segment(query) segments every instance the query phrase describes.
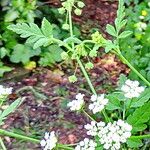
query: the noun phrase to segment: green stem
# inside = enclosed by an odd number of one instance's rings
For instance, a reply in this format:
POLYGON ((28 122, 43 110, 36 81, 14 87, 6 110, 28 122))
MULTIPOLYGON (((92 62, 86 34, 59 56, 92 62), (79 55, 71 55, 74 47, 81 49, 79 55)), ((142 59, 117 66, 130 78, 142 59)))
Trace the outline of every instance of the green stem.
POLYGON ((73 35, 73 30, 72 21, 72 17, 71 13, 72 9, 70 5, 70 8, 68 12, 69 14, 69 22, 70 32, 71 38, 73 35))
POLYGON ((89 118, 93 121, 97 121, 89 115, 83 108, 82 111, 88 118, 89 118))
MULTIPOLYGON (((12 137, 18 139, 20 139, 25 141, 29 141, 35 143, 40 143, 40 140, 33 138, 18 134, 11 132, 1 129, 0 130, 0 135, 2 135, 12 137)), ((73 145, 68 146, 70 145, 66 145, 60 144, 59 143, 57 144, 59 148, 62 148, 68 150, 73 150, 73 148, 69 147, 73 145)), ((1 143, 1 138, 0 140, 0 145, 1 143)), ((6 150, 5 148, 4 150, 6 150)))
POLYGON ((146 79, 143 77, 144 76, 140 74, 131 64, 121 53, 119 54, 118 55, 123 62, 123 63, 127 64, 129 68, 131 68, 132 71, 136 73, 139 77, 140 78, 149 86, 150 86, 150 82, 146 79))
POLYGON ((83 74, 85 77, 91 90, 94 95, 97 95, 95 90, 88 75, 82 63, 79 58, 78 56, 77 58, 76 58, 79 65, 83 73, 83 74))
POLYGON ((106 121, 106 122, 110 122, 109 116, 108 118, 106 111, 105 113, 105 109, 101 111, 103 112, 102 113, 106 121))
MULTIPOLYGON (((79 65, 86 79, 91 90, 94 95, 98 95, 97 94, 94 88, 88 75, 82 63, 79 58, 78 56, 77 58, 76 58, 79 65)), ((105 111, 104 109, 102 112, 102 113, 106 121, 106 122, 110 122, 110 120, 105 111)))
POLYGON ((124 100, 123 111, 123 121, 125 119, 126 109, 126 104, 124 100))
POLYGON ((132 136, 128 139, 139 139, 150 138, 150 134, 146 134, 148 135, 142 135, 136 136, 132 136))
POLYGON ((73 150, 75 149, 66 145, 61 144, 57 144, 58 149, 59 148, 62 148, 66 150, 73 150))
POLYGON ((27 141, 30 141, 34 143, 38 143, 41 141, 37 139, 36 139, 26 136, 18 134, 11 132, 1 129, 0 130, 0 135, 3 135, 16 138, 19 139, 27 141))
POLYGON ((7 150, 5 146, 1 137, 0 138, 0 144, 3 150, 7 150))

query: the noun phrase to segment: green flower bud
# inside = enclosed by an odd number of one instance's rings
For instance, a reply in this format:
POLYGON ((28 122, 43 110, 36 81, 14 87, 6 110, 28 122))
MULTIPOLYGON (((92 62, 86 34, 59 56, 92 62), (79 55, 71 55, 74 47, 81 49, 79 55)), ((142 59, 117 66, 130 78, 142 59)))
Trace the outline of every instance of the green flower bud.
POLYGON ((69 28, 69 24, 63 24, 62 28, 65 30, 69 30, 70 26, 69 28))
POLYGON ((69 82, 73 83, 77 81, 77 77, 74 75, 70 76, 69 76, 68 80, 69 78, 69 82))
POLYGON ((105 42, 106 41, 101 34, 97 31, 91 35, 92 39, 95 43, 103 45, 105 42))
POLYGON ((89 54, 90 57, 97 57, 97 51, 95 50, 91 50, 89 54))
POLYGON ((81 56, 87 56, 87 53, 83 45, 79 44, 81 45, 77 45, 76 48, 77 54, 81 56))
POLYGON ((89 62, 85 64, 85 68, 88 69, 92 69, 94 67, 93 63, 89 62))
POLYGON ((60 14, 64 14, 65 13, 65 9, 62 7, 63 8, 59 8, 58 10, 60 14))
POLYGON ((63 60, 67 60, 69 57, 69 55, 65 52, 63 52, 61 53, 61 57, 63 60))
POLYGON ((81 1, 79 1, 77 4, 79 8, 82 8, 86 5, 81 1))
POLYGON ((77 8, 74 10, 74 13, 79 16, 82 14, 82 10, 81 10, 77 8))

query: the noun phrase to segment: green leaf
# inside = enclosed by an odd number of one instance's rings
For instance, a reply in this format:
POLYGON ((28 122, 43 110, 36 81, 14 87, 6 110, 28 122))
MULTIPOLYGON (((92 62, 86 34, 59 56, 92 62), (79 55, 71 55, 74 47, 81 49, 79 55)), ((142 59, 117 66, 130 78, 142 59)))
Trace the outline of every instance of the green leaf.
POLYGON ((127 143, 128 147, 133 148, 137 148, 143 145, 142 141, 139 139, 129 139, 131 138, 127 139, 127 143))
POLYGON ((132 132, 144 131, 142 130, 146 129, 147 125, 145 124, 149 121, 150 117, 150 108, 149 110, 150 106, 150 102, 149 102, 147 103, 146 103, 141 107, 135 110, 134 113, 128 116, 127 121, 131 126, 132 124, 133 129, 132 130, 132 132))
POLYGON ((43 33, 46 37, 51 37, 53 29, 53 28, 49 21, 45 18, 42 20, 42 24, 41 29, 43 33))
POLYGON ((144 92, 141 93, 140 97, 132 99, 131 107, 139 107, 144 105, 144 103, 150 100, 150 88, 146 88, 144 92))
POLYGON ((3 58, 7 55, 8 51, 5 47, 1 47, 0 50, 0 58, 3 58))
POLYGON ((126 23, 127 22, 123 20, 125 16, 125 12, 124 1, 123 0, 119 0, 119 4, 117 12, 117 18, 115 20, 115 26, 118 33, 119 33, 121 29, 126 23))
POLYGON ((107 33, 109 33, 111 35, 116 37, 117 35, 117 33, 115 29, 112 25, 108 24, 107 23, 106 29, 107 33))
POLYGON ((107 53, 113 49, 115 48, 115 44, 110 40, 107 40, 105 45, 106 45, 105 49, 105 53, 107 53))
POLYGON ((73 43, 80 44, 82 41, 79 39, 75 37, 68 37, 70 38, 66 38, 64 41, 64 42, 69 44, 73 42, 73 43))
POLYGON ((5 72, 9 72, 13 69, 7 66, 0 66, 0 77, 2 77, 3 76, 5 72))
POLYGON ((32 43, 34 48, 37 48, 41 46, 47 45, 48 41, 52 38, 52 27, 50 23, 44 18, 42 22, 41 30, 36 24, 32 23, 28 23, 30 24, 24 23, 18 23, 15 25, 10 25, 7 27, 8 29, 13 31, 17 33, 18 34, 20 34, 20 37, 24 38, 28 38, 27 41, 27 43, 32 43))
POLYGON ((39 49, 33 50, 31 46, 28 45, 18 44, 14 47, 14 52, 13 50, 11 57, 10 55, 10 60, 15 63, 17 63, 22 62, 23 64, 27 63, 30 59, 30 58, 34 56, 38 56, 41 52, 41 50, 39 49))
POLYGON ((49 40, 44 38, 41 38, 37 41, 36 41, 33 47, 33 49, 36 49, 42 46, 47 45, 47 44, 49 40))
POLYGON ((17 11, 12 10, 14 9, 10 9, 5 16, 4 21, 7 22, 11 22, 18 18, 19 16, 19 12, 17 11))
POLYGON ((20 98, 19 98, 16 100, 11 104, 10 105, 10 106, 6 108, 3 112, 0 117, 0 121, 2 118, 2 120, 11 113, 14 112, 17 107, 22 103, 22 99, 20 98))
POLYGON ((130 31, 125 31, 123 32, 119 35, 120 40, 121 38, 125 38, 131 35, 133 33, 130 31))
POLYGON ((107 111, 108 110, 112 110, 121 109, 121 105, 119 99, 118 98, 118 94, 116 93, 111 93, 113 94, 109 94, 107 97, 109 100, 108 104, 106 106, 107 111))
POLYGON ((55 63, 58 62, 62 61, 61 54, 63 51, 58 45, 52 44, 54 45, 51 45, 45 49, 45 52, 42 52, 41 56, 40 61, 39 60, 40 65, 45 66, 50 66, 55 63))

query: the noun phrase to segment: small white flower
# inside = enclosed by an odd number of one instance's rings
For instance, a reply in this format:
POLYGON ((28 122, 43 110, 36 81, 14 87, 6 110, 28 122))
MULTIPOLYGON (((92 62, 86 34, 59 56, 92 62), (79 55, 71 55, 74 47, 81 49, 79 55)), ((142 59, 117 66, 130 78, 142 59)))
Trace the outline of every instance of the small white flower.
POLYGON ((0 86, 0 98, 4 98, 3 97, 7 96, 12 93, 12 89, 14 89, 12 87, 8 88, 6 88, 1 85, 0 86))
POLYGON ((145 17, 143 16, 139 16, 139 17, 142 21, 145 17))
POLYGON ((83 100, 83 97, 86 95, 79 93, 76 95, 76 99, 79 100, 83 100))
POLYGON ((114 123, 109 123, 105 126, 104 127, 104 123, 99 130, 97 134, 99 136, 100 140, 99 140, 102 145, 103 145, 104 149, 117 150, 119 150, 121 146, 121 143, 125 143, 127 140, 131 135, 132 126, 127 123, 126 124, 123 120, 120 120, 116 121, 112 122, 114 123))
POLYGON ((72 111, 79 111, 82 107, 84 103, 84 98, 83 100, 84 94, 79 93, 79 94, 76 95, 76 100, 74 100, 68 103, 67 106, 71 108, 69 109, 72 111))
POLYGON ((86 138, 78 144, 75 148, 75 150, 95 150, 95 149, 97 145, 93 140, 86 138))
POLYGON ((105 95, 103 94, 99 95, 101 96, 92 95, 91 98, 92 103, 89 105, 89 109, 94 113, 92 114, 96 114, 98 112, 102 111, 107 103, 108 103, 108 99, 104 98, 105 95))
POLYGON ((100 130, 103 129, 104 125, 105 127, 105 123, 103 122, 90 121, 92 122, 90 124, 86 124, 84 127, 87 131, 87 135, 95 136, 98 135, 99 132, 101 131, 105 132, 105 130, 100 130))
POLYGON ((150 2, 148 2, 148 6, 150 7, 150 2))
POLYGON ((128 79, 128 80, 125 81, 125 83, 121 88, 121 89, 124 93, 124 95, 126 98, 130 98, 139 97, 142 92, 143 92, 145 88, 143 86, 139 86, 139 82, 137 81, 132 81, 128 79))
POLYGON ((42 148, 43 146, 43 150, 51 150, 56 147, 57 141, 57 137, 56 139, 55 133, 53 130, 51 133, 47 132, 45 134, 44 139, 42 139, 40 143, 41 145, 42 148))
POLYGON ((98 132, 98 130, 97 123, 94 121, 92 121, 91 124, 88 124, 84 126, 87 131, 88 129, 87 134, 87 135, 96 136, 98 132))
POLYGON ((141 31, 146 30, 147 26, 147 24, 143 22, 137 22, 139 23, 135 23, 137 24, 135 25, 138 30, 141 31))

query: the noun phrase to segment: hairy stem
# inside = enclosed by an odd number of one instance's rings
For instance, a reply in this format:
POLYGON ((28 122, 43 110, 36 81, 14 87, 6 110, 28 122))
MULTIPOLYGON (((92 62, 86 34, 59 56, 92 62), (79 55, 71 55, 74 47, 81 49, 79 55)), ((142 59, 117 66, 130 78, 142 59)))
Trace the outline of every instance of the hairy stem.
POLYGON ((139 78, 140 78, 149 86, 150 86, 150 82, 146 79, 143 77, 143 75, 138 72, 131 64, 122 54, 118 54, 118 55, 123 62, 124 63, 127 65, 128 65, 128 66, 133 72, 137 74, 139 78))

